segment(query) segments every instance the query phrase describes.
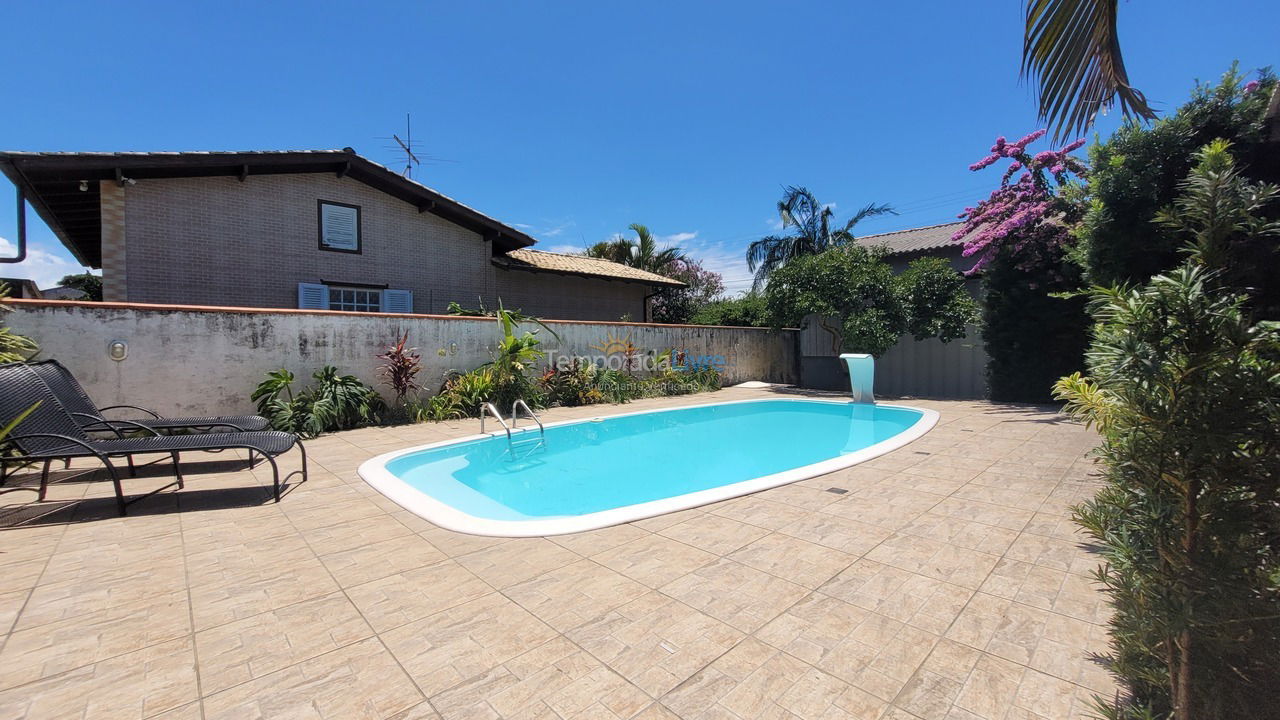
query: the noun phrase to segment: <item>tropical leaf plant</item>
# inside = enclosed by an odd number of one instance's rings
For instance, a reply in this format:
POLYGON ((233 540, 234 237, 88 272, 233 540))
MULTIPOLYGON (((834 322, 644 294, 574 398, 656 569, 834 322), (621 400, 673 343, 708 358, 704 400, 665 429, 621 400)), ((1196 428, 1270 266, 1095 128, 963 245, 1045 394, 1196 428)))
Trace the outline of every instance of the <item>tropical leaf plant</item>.
POLYGON ((658 242, 647 226, 634 222, 628 228, 637 235, 635 240, 621 236, 589 246, 586 251, 587 256, 603 259, 655 273, 662 274, 672 269, 674 265, 685 258, 685 252, 679 247, 659 248, 658 242))
POLYGON ((747 259, 749 268, 754 274, 753 291, 762 288, 771 274, 793 258, 818 254, 830 248, 854 241, 853 229, 866 218, 884 215, 897 215, 896 211, 887 204, 867 204, 841 226, 833 227, 834 211, 831 205, 821 203, 807 188, 796 186, 785 186, 783 198, 776 204, 782 230, 793 229, 788 235, 770 235, 753 242, 748 246, 747 259))
MULTIPOLYGON (((37 344, 29 338, 15 333, 6 326, 0 326, 0 363, 23 362, 31 358, 38 350, 37 344)), ((0 316, 13 311, 3 300, 9 297, 10 289, 8 285, 0 282, 0 316)))
POLYGON ((421 369, 421 360, 417 348, 407 347, 408 332, 406 331, 393 345, 389 346, 385 352, 376 356, 384 362, 377 370, 384 379, 385 384, 391 387, 396 397, 397 404, 403 405, 406 396, 409 392, 420 389, 415 379, 421 369))
POLYGON ((251 395, 260 415, 266 418, 274 429, 297 434, 303 437, 313 437, 322 433, 353 428, 364 424, 375 423, 386 408, 384 402, 375 390, 351 375, 340 375, 337 368, 326 366, 313 375, 314 385, 295 394, 292 388, 295 378, 294 374, 284 368, 268 372, 267 379, 258 385, 251 395))
POLYGON ((1107 110, 1118 100, 1123 114, 1149 120, 1157 117, 1142 92, 1130 85, 1119 42, 1117 24, 1118 0, 1028 0, 1026 4, 1022 74, 1031 80, 1039 96, 1039 115, 1054 131, 1055 139, 1061 140, 1080 135, 1092 125, 1099 111, 1107 110))

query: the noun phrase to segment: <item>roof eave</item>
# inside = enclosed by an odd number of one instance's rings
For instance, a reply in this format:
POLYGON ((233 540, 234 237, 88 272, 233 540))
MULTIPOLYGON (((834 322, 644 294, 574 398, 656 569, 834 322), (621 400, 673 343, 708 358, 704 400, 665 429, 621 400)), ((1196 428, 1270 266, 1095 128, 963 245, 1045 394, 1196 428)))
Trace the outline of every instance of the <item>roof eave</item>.
POLYGON ((493 265, 502 269, 536 273, 546 273, 581 277, 589 279, 639 284, 654 287, 687 287, 687 284, 676 280, 666 279, 662 281, 628 277, 604 275, 580 271, 539 267, 516 262, 507 257, 494 257, 491 261, 493 265))

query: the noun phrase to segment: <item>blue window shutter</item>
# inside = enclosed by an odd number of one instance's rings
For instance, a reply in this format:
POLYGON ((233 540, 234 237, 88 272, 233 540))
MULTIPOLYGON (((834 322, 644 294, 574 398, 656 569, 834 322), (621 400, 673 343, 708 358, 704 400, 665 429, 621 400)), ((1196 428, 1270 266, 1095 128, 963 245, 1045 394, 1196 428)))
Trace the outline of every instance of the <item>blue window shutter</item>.
POLYGON ((413 313, 413 296, 412 291, 399 289, 387 289, 382 291, 382 311, 389 313, 413 313))
POLYGON ((326 285, 314 283, 298 283, 298 309, 328 309, 328 290, 326 285))

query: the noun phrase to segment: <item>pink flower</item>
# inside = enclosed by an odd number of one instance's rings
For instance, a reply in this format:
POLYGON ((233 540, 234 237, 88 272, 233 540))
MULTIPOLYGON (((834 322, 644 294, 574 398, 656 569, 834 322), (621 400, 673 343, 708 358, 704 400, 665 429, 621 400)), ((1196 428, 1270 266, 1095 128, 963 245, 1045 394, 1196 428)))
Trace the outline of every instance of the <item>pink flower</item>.
POLYGON ((1253 80, 1244 85, 1243 90, 1244 93, 1250 93, 1256 90, 1260 87, 1261 83, 1257 80, 1253 80))
POLYGON ((1059 175, 1065 172, 1064 166, 1060 164, 1051 167, 1050 172, 1056 175, 1059 175))

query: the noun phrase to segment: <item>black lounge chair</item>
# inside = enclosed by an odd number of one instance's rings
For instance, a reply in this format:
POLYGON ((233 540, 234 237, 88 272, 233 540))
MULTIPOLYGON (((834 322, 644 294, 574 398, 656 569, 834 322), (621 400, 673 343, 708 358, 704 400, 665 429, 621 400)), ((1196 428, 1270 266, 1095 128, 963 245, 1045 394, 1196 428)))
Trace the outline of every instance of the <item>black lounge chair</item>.
POLYGON ((154 411, 134 405, 116 405, 98 408, 71 372, 56 360, 26 363, 41 378, 63 406, 86 430, 109 430, 112 422, 120 422, 122 429, 126 430, 142 426, 162 434, 177 430, 207 432, 217 429, 234 432, 259 431, 270 429, 269 421, 260 416, 165 417, 154 411), (118 421, 107 419, 104 412, 119 409, 137 410, 147 416, 118 421))
POLYGON ((307 480, 307 463, 305 449, 297 436, 288 433, 272 431, 162 435, 155 430, 129 421, 113 421, 110 430, 116 437, 109 439, 93 439, 73 414, 65 408, 36 371, 24 363, 0 365, 0 426, 40 402, 4 441, 19 452, 5 457, 8 462, 44 461, 38 499, 45 500, 49 478, 49 465, 53 460, 93 457, 103 464, 113 484, 121 516, 126 514, 128 505, 174 486, 180 489, 184 487, 180 466, 180 452, 240 449, 261 454, 271 465, 273 472, 273 492, 276 503, 280 500, 282 479, 275 458, 296 446, 302 455, 302 469, 288 474, 282 480, 301 473, 303 483, 307 480), (175 482, 126 502, 119 474, 109 458, 158 453, 171 455, 174 465, 175 482), (125 437, 121 430, 126 428, 152 434, 146 437, 125 437))

